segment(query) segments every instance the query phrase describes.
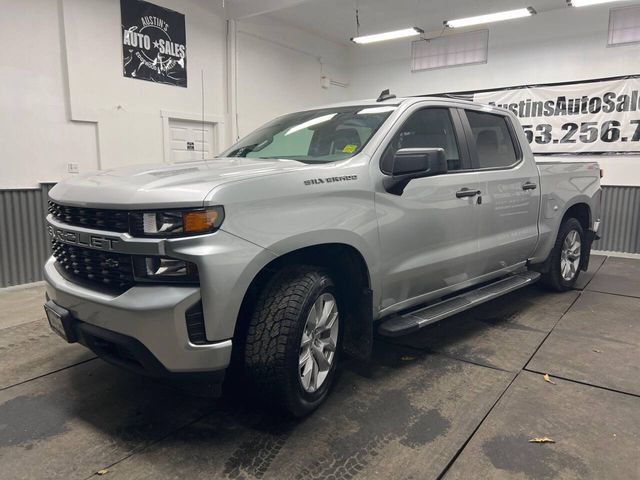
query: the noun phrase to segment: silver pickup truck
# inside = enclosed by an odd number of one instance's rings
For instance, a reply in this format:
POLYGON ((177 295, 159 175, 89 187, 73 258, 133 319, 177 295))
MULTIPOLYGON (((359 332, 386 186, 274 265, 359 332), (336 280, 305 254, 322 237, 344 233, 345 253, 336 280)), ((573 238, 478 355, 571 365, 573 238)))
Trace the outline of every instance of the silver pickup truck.
POLYGON ((571 288, 588 264, 591 246, 600 224, 600 168, 593 162, 535 161, 518 120, 507 110, 450 99, 436 98, 397 98, 385 92, 376 100, 353 102, 284 115, 256 130, 216 158, 196 163, 123 168, 78 176, 60 183, 51 190, 47 226, 54 253, 44 267, 47 290, 46 312, 52 328, 69 342, 79 342, 109 362, 153 376, 202 376, 219 386, 226 371, 244 378, 256 396, 299 416, 309 413, 327 397, 341 353, 365 359, 371 352, 373 336, 400 336, 539 280, 557 292, 571 288))

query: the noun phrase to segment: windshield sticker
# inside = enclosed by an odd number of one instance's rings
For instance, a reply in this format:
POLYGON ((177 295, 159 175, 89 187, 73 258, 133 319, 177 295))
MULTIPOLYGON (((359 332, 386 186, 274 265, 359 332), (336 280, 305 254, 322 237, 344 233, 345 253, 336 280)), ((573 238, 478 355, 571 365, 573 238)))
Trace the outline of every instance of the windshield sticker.
POLYGON ((347 144, 342 150, 343 153, 347 153, 350 154, 356 151, 358 147, 358 145, 354 144, 347 144))
POLYGON ((358 179, 357 175, 347 175, 345 176, 333 177, 310 179, 304 181, 304 185, 308 186, 311 185, 316 185, 328 183, 333 183, 345 181, 354 181, 358 179))

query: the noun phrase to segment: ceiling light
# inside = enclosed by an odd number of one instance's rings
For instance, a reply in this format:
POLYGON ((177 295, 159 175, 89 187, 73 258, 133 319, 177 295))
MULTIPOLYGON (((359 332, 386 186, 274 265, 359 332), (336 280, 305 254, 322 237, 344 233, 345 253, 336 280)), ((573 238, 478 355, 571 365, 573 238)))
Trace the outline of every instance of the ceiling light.
POLYGON ((451 28, 458 28, 481 24, 501 21, 525 17, 535 14, 537 12, 531 7, 518 9, 477 16, 445 21, 444 25, 451 28))
POLYGON ((395 110, 397 106, 384 106, 382 107, 372 107, 363 109, 357 112, 358 115, 373 114, 390 112, 395 110))
POLYGON ((410 28, 387 32, 351 38, 354 43, 362 44, 366 44, 376 42, 396 39, 408 37, 418 35, 424 33, 422 29, 415 27, 410 28))
POLYGON ((309 127, 324 123, 330 120, 337 115, 337 113, 329 114, 314 118, 313 118, 298 125, 292 127, 283 135, 287 136, 294 133, 309 127))
POLYGON ((620 0, 567 0, 567 2, 570 6, 577 7, 581 7, 594 5, 607 3, 611 3, 617 1, 622 1, 620 0))

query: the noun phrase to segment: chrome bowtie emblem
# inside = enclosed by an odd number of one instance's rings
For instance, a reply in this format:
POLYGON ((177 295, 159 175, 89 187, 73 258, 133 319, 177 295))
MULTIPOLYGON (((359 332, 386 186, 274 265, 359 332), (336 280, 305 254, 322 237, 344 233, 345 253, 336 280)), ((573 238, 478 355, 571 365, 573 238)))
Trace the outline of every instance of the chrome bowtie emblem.
POLYGON ((116 260, 109 258, 105 260, 105 265, 110 268, 116 268, 119 266, 119 262, 116 260))

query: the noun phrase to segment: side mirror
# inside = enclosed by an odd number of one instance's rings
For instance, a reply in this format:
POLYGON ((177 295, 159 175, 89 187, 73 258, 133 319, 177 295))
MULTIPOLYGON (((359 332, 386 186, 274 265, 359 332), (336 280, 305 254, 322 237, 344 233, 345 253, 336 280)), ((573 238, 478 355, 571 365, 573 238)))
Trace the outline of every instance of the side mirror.
POLYGON ((447 173, 448 169, 446 157, 442 148, 408 148, 398 150, 394 156, 391 175, 383 180, 383 184, 387 192, 397 195, 402 195, 405 187, 412 179, 428 177, 447 173))

